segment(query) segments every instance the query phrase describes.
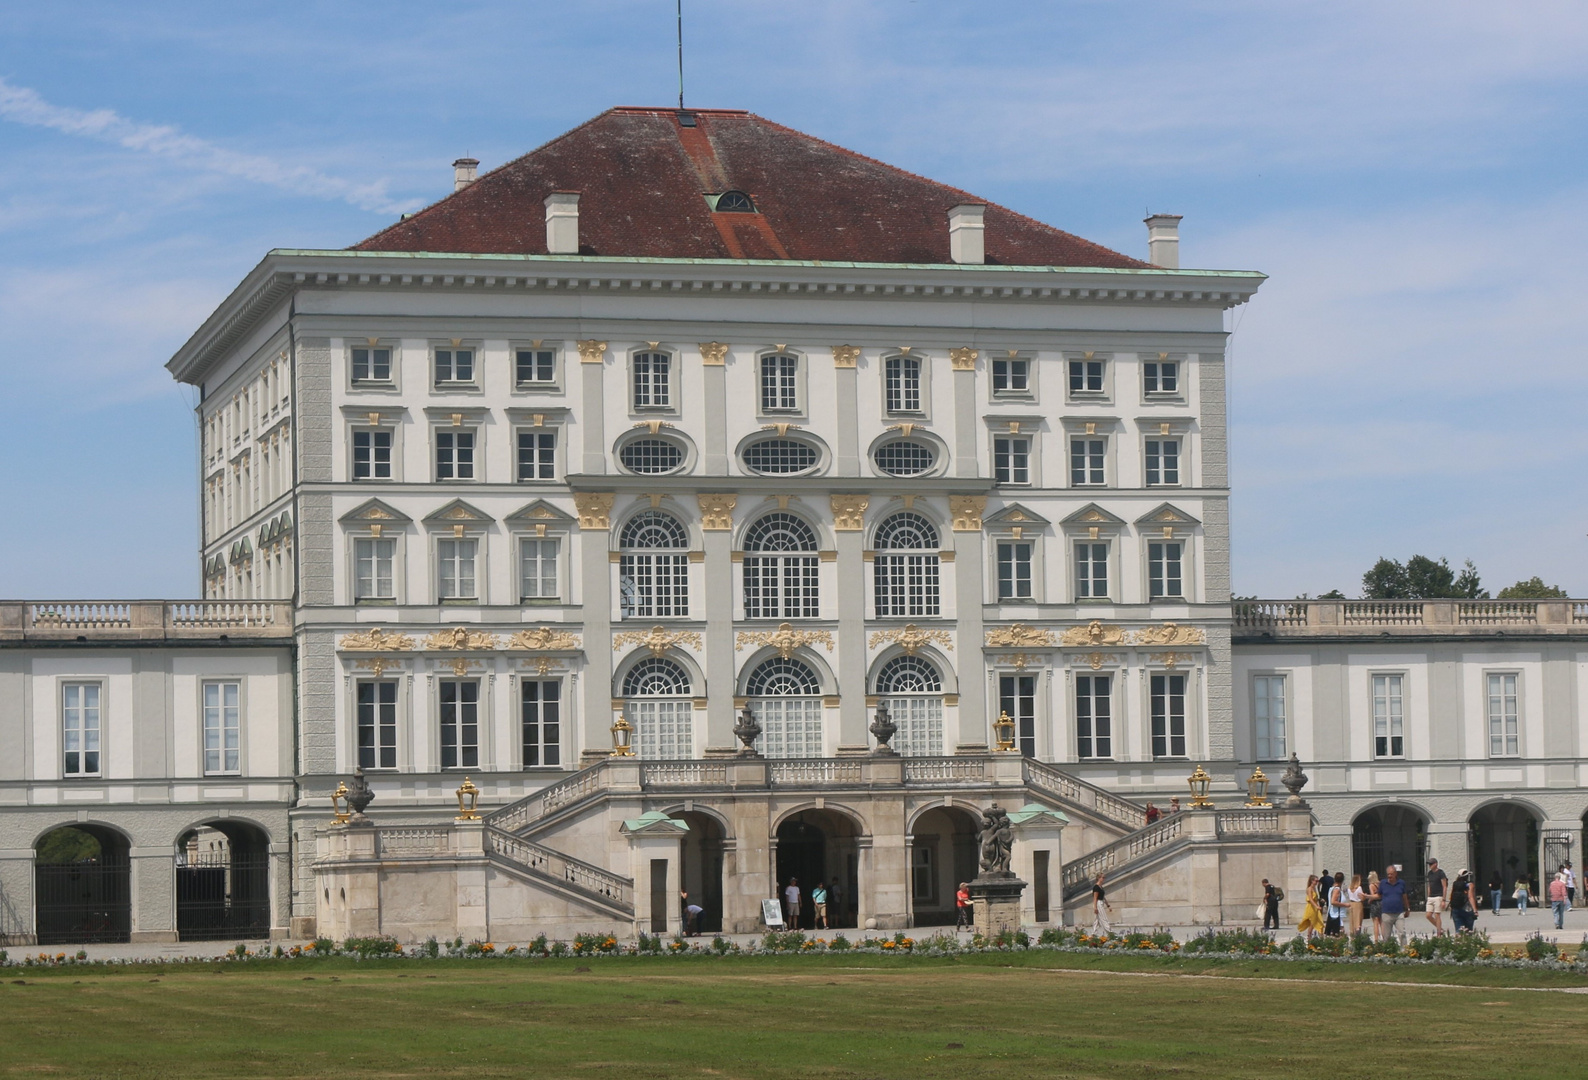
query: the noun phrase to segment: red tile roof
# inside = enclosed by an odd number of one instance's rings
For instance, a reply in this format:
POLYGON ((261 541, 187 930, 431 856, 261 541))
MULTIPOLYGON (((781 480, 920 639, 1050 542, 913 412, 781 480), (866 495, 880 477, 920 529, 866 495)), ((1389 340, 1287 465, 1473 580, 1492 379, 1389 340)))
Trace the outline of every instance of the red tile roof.
POLYGON ((947 211, 956 204, 985 203, 986 262, 1010 265, 1135 268, 1149 265, 964 192, 903 171, 740 110, 691 110, 696 126, 681 126, 678 110, 666 108, 615 108, 484 176, 475 183, 354 246, 355 250, 546 254, 544 198, 554 191, 579 191, 580 253, 613 256, 950 264, 947 211), (758 213, 716 213, 704 196, 733 190, 749 193, 758 213))

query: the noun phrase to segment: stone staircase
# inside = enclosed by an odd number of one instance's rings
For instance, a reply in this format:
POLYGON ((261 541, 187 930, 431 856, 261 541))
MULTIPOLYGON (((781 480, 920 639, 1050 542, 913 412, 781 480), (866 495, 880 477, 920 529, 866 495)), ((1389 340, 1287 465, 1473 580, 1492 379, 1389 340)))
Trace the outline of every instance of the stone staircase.
POLYGON ((542 887, 546 887, 625 919, 632 919, 634 915, 633 880, 514 835, 487 823, 484 833, 484 847, 492 861, 542 887))

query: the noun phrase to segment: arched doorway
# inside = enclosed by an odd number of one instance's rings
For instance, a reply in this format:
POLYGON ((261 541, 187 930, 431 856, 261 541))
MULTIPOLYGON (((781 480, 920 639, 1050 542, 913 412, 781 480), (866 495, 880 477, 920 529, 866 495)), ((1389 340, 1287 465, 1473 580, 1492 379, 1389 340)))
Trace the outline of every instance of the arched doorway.
POLYGON ((1469 818, 1469 845, 1475 882, 1480 892, 1486 892, 1492 875, 1498 872, 1501 876, 1502 906, 1515 906, 1512 896, 1518 878, 1525 875, 1534 894, 1544 894, 1545 881, 1540 872, 1550 876, 1559 867, 1551 865, 1540 866, 1540 824, 1538 818, 1526 807, 1513 802, 1489 804, 1475 811, 1469 818))
POLYGON ((37 942, 41 945, 92 943, 124 943, 130 941, 131 913, 130 846, 127 838, 115 830, 96 825, 80 824, 55 829, 41 837, 35 846, 35 890, 37 942))
POLYGON ((1358 815, 1352 825, 1353 873, 1362 874, 1365 881, 1369 872, 1377 872, 1382 879, 1385 875, 1387 865, 1399 865, 1399 873, 1421 897, 1426 877, 1427 821, 1417 810, 1405 806, 1389 805, 1372 808, 1358 815))
POLYGON ((670 815, 688 824, 689 833, 682 843, 681 888, 688 893, 688 903, 698 904, 703 910, 696 928, 700 932, 719 933, 722 929, 723 899, 724 831, 715 817, 696 811, 673 811, 670 815))
POLYGON ((938 807, 926 811, 917 819, 912 832, 910 892, 914 926, 952 925, 956 921, 955 898, 958 883, 968 881, 976 876, 978 819, 967 810, 956 807, 938 807))
POLYGON ((182 941, 261 938, 269 937, 270 909, 268 836, 259 828, 237 821, 212 822, 184 833, 178 840, 176 859, 176 899, 178 936, 182 941))
POLYGON ((824 883, 829 891, 828 922, 832 928, 856 926, 859 892, 859 830, 850 818, 833 810, 804 810, 784 820, 777 829, 776 892, 780 899, 791 878, 797 879, 802 894, 798 929, 815 928, 814 906, 809 896, 816 883, 824 883))

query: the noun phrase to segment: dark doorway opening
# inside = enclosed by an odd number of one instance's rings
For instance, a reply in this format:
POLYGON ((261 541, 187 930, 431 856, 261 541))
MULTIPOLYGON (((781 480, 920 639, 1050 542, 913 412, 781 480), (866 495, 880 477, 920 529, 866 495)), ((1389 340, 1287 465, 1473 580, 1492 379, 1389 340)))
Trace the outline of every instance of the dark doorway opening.
POLYGON ((86 824, 55 829, 40 839, 35 848, 35 890, 37 942, 41 945, 92 943, 124 943, 130 940, 131 913, 130 848, 126 837, 112 829, 86 824))
POLYGON ((955 899, 958 884, 972 880, 977 874, 977 837, 979 818, 968 810, 957 807, 938 807, 926 811, 917 819, 912 832, 910 892, 912 904, 913 926, 953 925, 957 918, 955 899))
MULTIPOLYGON (((680 898, 681 902, 700 906, 702 910, 695 928, 697 932, 719 933, 722 929, 723 907, 724 833, 718 821, 709 815, 694 811, 672 812, 672 816, 685 821, 690 828, 682 846, 681 889, 688 894, 687 902, 680 898)), ((681 919, 688 914, 681 912, 681 919)))
POLYGON ((1376 872, 1382 880, 1389 864, 1400 866, 1399 876, 1407 881, 1412 891, 1414 903, 1420 907, 1425 897, 1427 866, 1427 823, 1419 813, 1407 807, 1385 806, 1364 811, 1353 822, 1353 873, 1361 874, 1365 883, 1370 872, 1376 872))
POLYGON ((216 822, 188 832, 179 841, 176 870, 177 928, 180 941, 266 938, 270 931, 269 866, 268 837, 256 827, 238 822, 216 822))
POLYGON ((789 928, 816 929, 815 910, 811 895, 818 882, 828 889, 827 923, 829 928, 854 927, 857 923, 858 901, 858 831, 849 817, 829 810, 806 810, 786 819, 777 830, 776 884, 777 896, 781 902, 790 879, 797 879, 801 895, 797 925, 789 928))
MULTIPOLYGON (((1569 848, 1552 863, 1547 862, 1541 867, 1539 862, 1540 834, 1539 822, 1527 808, 1513 803, 1484 806, 1469 817, 1469 846, 1474 883, 1480 893, 1488 893, 1490 880, 1497 872, 1500 876, 1501 907, 1516 907, 1514 894, 1518 880, 1526 877, 1531 894, 1543 895, 1548 879, 1569 856, 1569 848)), ((1454 878, 1454 869, 1446 870, 1454 878)))

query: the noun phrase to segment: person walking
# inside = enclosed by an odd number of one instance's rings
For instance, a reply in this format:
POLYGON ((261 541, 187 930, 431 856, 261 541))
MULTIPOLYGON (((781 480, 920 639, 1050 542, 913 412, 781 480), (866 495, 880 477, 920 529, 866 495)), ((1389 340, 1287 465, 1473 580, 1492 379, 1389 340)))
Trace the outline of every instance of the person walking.
POLYGON ((1379 882, 1384 940, 1388 940, 1392 935, 1397 936, 1403 944, 1408 934, 1404 919, 1409 913, 1407 884, 1399 875, 1398 865, 1392 864, 1387 867, 1385 879, 1379 882))
POLYGON ((1489 897, 1491 912, 1496 915, 1500 912, 1503 901, 1503 891, 1504 887, 1503 876, 1497 868, 1489 878, 1487 886, 1489 897))
POLYGON ((1145 824, 1150 826, 1160 819, 1161 811, 1150 801, 1146 804, 1145 813, 1145 824))
POLYGON ((1380 881, 1376 871, 1370 871, 1367 879, 1365 905, 1366 916, 1372 925, 1373 939, 1375 943, 1380 942, 1383 938, 1382 911, 1382 900, 1380 892, 1380 881))
POLYGON ((1557 873, 1548 886, 1547 894, 1553 915, 1555 928, 1559 930, 1564 930, 1564 920, 1569 902, 1565 875, 1563 871, 1557 873))
POLYGON ((1343 872, 1335 872, 1327 888, 1328 902, 1325 934, 1329 936, 1339 936, 1342 932, 1348 911, 1343 872))
POLYGON ((1279 930, 1279 904, 1283 897, 1282 889, 1272 884, 1266 879, 1262 879, 1264 916, 1262 929, 1267 930, 1272 929, 1279 930))
POLYGON ((784 890, 785 920, 788 929, 799 929, 801 891, 796 878, 791 877, 787 886, 784 890))
POLYGON ((1444 935, 1443 913, 1448 905, 1449 880, 1447 875, 1439 866, 1438 859, 1430 859, 1428 863, 1426 913, 1426 919, 1434 928, 1435 936, 1444 935))
POLYGON ((1112 913, 1112 908, 1106 897, 1104 887, 1104 873, 1099 873, 1095 878, 1093 888, 1094 923, 1093 928, 1094 932, 1101 931, 1107 934, 1111 929, 1111 925, 1107 915, 1112 913))
POLYGON ((811 897, 815 911, 815 929, 829 929, 827 912, 828 902, 828 892, 823 882, 819 881, 812 891, 811 897))
POLYGON ((1170 801, 1170 805, 1167 812, 1171 814, 1179 813, 1181 810, 1180 802, 1178 797, 1172 797, 1170 801))
POLYGON ((1346 903, 1348 922, 1348 932, 1353 936, 1360 932, 1364 915, 1364 894, 1361 875, 1354 874, 1344 895, 1346 903))
POLYGON ((1462 868, 1451 885, 1449 899, 1449 907, 1454 933, 1470 933, 1475 927, 1477 898, 1470 871, 1462 868))
POLYGON ((1513 898, 1516 902, 1519 914, 1525 914, 1529 902, 1531 898, 1530 881, 1525 874, 1517 877, 1515 887, 1513 891, 1513 898))
POLYGON ((972 911, 971 896, 968 890, 968 883, 962 881, 958 887, 955 898, 956 910, 956 930, 970 929, 972 925, 972 911))
POLYGON ((1566 861, 1563 865, 1564 874, 1567 891, 1568 911, 1575 903, 1575 876, 1571 861, 1566 861))
POLYGON ((1323 930, 1325 925, 1318 899, 1317 885, 1320 879, 1315 875, 1309 875, 1302 915, 1297 925, 1298 933, 1310 942, 1315 934, 1323 930))

